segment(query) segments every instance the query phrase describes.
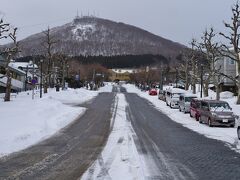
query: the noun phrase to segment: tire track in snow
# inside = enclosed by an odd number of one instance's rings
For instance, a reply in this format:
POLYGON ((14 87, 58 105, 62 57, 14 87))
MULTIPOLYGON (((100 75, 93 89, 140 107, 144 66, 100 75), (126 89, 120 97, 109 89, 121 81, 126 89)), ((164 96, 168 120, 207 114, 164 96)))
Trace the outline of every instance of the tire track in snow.
POLYGON ((94 163, 85 173, 82 177, 83 180, 95 179, 99 180, 108 179, 119 179, 119 178, 127 180, 130 179, 135 179, 139 180, 144 179, 142 167, 142 163, 139 162, 140 158, 139 159, 138 154, 133 138, 134 132, 132 131, 131 122, 127 118, 126 110, 127 106, 128 106, 124 95, 122 94, 117 94, 117 99, 115 99, 117 102, 116 109, 116 113, 113 117, 113 127, 109 137, 106 145, 102 153, 94 163))

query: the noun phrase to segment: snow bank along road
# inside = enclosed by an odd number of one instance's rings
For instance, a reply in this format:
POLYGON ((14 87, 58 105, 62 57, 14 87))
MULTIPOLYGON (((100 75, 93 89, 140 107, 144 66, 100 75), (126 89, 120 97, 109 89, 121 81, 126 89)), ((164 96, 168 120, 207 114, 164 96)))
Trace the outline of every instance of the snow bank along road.
POLYGON ((100 93, 92 102, 84 104, 87 109, 84 115, 52 137, 40 143, 20 152, 13 154, 8 157, 3 157, 0 161, 0 179, 30 179, 28 180, 37 179, 59 179, 57 180, 75 179, 79 178, 87 168, 96 158, 105 143, 108 136, 110 125, 110 121, 112 114, 111 110, 114 103, 114 93, 100 93))

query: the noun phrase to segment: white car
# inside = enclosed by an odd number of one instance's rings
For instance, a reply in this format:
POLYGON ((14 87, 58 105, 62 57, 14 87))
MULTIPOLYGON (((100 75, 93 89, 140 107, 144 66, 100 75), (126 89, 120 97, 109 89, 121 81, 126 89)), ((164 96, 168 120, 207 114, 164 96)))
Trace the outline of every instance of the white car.
POLYGON ((166 105, 171 107, 172 108, 179 108, 179 99, 180 95, 185 93, 187 91, 177 88, 170 88, 166 90, 166 105))

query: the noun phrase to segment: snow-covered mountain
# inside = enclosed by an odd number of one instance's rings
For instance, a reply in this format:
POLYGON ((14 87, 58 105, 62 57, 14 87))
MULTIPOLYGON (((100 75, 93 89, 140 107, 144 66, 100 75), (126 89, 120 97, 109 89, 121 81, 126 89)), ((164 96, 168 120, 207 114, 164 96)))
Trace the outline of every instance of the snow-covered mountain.
MULTIPOLYGON (((73 56, 84 55, 89 55, 96 56, 101 55, 106 56, 119 55, 132 54, 130 55, 151 54, 160 54, 169 57, 169 56, 174 57, 185 47, 178 43, 173 42, 136 27, 122 23, 119 23, 104 19, 93 17, 76 17, 73 22, 57 27, 51 29, 51 33, 54 38, 57 42, 53 48, 54 52, 60 52, 68 54, 73 56)), ((33 55, 35 50, 39 54, 44 52, 43 45, 44 37, 44 33, 38 33, 20 41, 21 49, 21 56, 33 55)))

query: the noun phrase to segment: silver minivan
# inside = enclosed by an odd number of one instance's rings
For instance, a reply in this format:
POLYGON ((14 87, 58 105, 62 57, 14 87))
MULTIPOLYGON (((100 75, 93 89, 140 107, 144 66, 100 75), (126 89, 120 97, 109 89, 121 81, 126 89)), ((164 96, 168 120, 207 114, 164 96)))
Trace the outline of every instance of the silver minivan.
POLYGON ((192 99, 197 98, 197 96, 193 94, 181 94, 179 98, 179 110, 180 112, 189 113, 190 111, 190 104, 192 99))

